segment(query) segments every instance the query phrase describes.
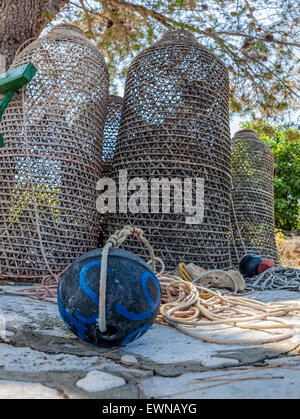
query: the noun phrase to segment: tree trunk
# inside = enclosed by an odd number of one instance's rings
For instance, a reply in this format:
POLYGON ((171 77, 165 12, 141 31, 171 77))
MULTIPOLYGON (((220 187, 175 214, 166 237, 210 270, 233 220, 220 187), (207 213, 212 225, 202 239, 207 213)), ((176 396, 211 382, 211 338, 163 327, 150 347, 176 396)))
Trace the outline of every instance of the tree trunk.
MULTIPOLYGON (((23 43, 31 38, 37 37, 44 28, 55 16, 59 11, 69 0, 0 0, 0 64, 5 56, 6 66, 6 71, 12 62, 17 50, 23 43)), ((0 68, 0 73, 5 70, 0 68)))

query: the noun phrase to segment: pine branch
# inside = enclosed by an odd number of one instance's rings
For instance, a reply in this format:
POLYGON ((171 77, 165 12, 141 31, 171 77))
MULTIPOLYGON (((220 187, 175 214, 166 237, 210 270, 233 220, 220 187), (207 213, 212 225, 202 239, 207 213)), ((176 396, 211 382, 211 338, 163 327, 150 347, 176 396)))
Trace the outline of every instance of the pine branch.
POLYGON ((274 43, 282 45, 293 46, 300 47, 300 43, 294 42, 283 41, 276 39, 273 35, 269 34, 264 37, 260 37, 247 34, 239 32, 235 32, 221 31, 216 32, 212 29, 202 30, 192 25, 177 21, 151 9, 144 6, 133 3, 131 3, 121 0, 96 0, 105 5, 110 5, 122 9, 127 9, 138 13, 143 16, 148 16, 153 18, 164 26, 169 29, 175 27, 183 28, 195 33, 207 36, 211 38, 216 40, 219 35, 223 35, 241 37, 246 39, 262 41, 263 42, 274 43))

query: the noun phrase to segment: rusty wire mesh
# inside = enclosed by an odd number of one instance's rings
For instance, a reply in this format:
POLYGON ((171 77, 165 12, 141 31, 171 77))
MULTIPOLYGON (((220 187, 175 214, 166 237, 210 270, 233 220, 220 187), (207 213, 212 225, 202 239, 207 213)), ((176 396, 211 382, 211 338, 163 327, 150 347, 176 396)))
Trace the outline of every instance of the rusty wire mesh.
POLYGON ((79 29, 71 25, 59 25, 51 33, 27 46, 15 59, 12 66, 16 67, 31 61, 38 70, 32 82, 17 95, 7 108, 0 127, 0 131, 4 133, 5 146, 0 153, 0 277, 26 279, 39 281, 44 274, 54 274, 59 272, 78 256, 97 246, 99 231, 99 215, 95 208, 96 194, 96 182, 101 175, 102 146, 103 132, 108 99, 108 72, 103 58, 99 51, 86 40, 79 29))
MULTIPOLYGON (((207 49, 201 46, 193 35, 187 31, 176 30, 168 32, 155 44, 138 55, 131 64, 127 77, 120 126, 111 175, 118 181, 119 170, 127 170, 128 181, 137 177, 145 179, 149 187, 152 178, 178 178, 182 185, 185 178, 204 178, 204 221, 200 224, 186 223, 186 207, 181 213, 175 213, 172 201, 176 201, 175 191, 171 188, 171 210, 168 214, 168 205, 164 206, 161 196, 159 202, 159 212, 151 211, 150 194, 146 205, 140 205, 137 213, 122 213, 110 214, 108 218, 108 234, 128 223, 143 229, 154 248, 156 255, 164 260, 168 269, 174 269, 180 261, 194 262, 206 268, 215 268, 226 269, 231 265, 229 244, 230 202, 231 168, 230 163, 231 159, 228 104, 229 90, 228 72, 223 62, 207 49)), ((142 252, 134 240, 126 248, 135 252, 142 252)), ((194 183, 191 189, 196 193, 194 183)), ((122 198, 123 191, 118 194, 122 198)))
POLYGON ((119 129, 121 114, 123 99, 121 96, 110 95, 108 103, 107 114, 104 128, 103 147, 102 159, 103 161, 103 168, 104 174, 109 174, 112 163, 113 158, 116 145, 117 137, 119 129))
POLYGON ((231 249, 233 265, 237 266, 240 259, 245 253, 255 253, 272 260, 278 261, 277 249, 274 230, 275 229, 274 218, 274 201, 273 178, 274 164, 273 155, 270 149, 264 142, 259 139, 254 131, 250 130, 241 130, 236 133, 232 141, 232 179, 233 183, 232 196, 231 219, 232 230, 231 249))

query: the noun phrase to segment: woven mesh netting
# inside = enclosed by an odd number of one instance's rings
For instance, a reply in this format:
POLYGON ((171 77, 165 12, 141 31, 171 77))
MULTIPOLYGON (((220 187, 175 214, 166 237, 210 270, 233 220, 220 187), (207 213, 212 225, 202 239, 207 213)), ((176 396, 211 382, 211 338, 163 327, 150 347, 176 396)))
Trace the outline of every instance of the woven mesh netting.
POLYGON ((255 253, 272 260, 278 262, 277 248, 275 239, 273 175, 274 167, 273 154, 267 145, 259 139, 254 131, 250 130, 242 130, 237 132, 233 138, 232 145, 232 178, 233 184, 231 218, 232 232, 231 251, 233 264, 237 266, 240 258, 247 253, 255 253))
MULTIPOLYGON (((199 224, 186 223, 187 212, 192 214, 187 205, 181 206, 182 214, 175 206, 179 201, 178 189, 170 187, 170 209, 159 197, 159 210, 151 208, 150 192, 146 199, 141 198, 139 207, 123 213, 110 214, 108 218, 108 232, 111 233, 126 224, 132 224, 143 229, 154 248, 156 255, 163 259, 168 269, 174 269, 180 261, 194 262, 206 268, 228 268, 231 262, 228 237, 231 175, 231 159, 228 103, 229 89, 228 72, 223 62, 207 49, 201 46, 193 35, 186 31, 177 30, 166 32, 162 39, 138 55, 131 64, 127 77, 120 126, 111 176, 118 180, 120 170, 127 171, 128 182, 136 178, 141 178, 147 183, 145 187, 141 186, 141 194, 149 192, 152 178, 178 179, 182 187, 185 178, 204 178, 204 220, 199 224)), ((195 181, 186 188, 185 201, 199 210, 203 202, 194 202, 192 198, 196 197, 195 181)), ((141 252, 139 245, 133 239, 126 248, 135 252, 141 252)), ((132 198, 128 192, 128 203, 132 198)), ((123 183, 126 173, 122 172, 123 183)), ((121 191, 119 198, 123 199, 121 191)))
POLYGON ((105 174, 109 172, 112 162, 116 145, 117 137, 119 129, 123 99, 121 96, 110 95, 109 97, 107 113, 106 120, 104 128, 103 149, 102 159, 103 161, 103 169, 105 174))
POLYGON ((12 100, 5 113, 0 129, 4 134, 5 145, 0 154, 0 174, 1 178, 0 199, 0 277, 10 277, 40 281, 42 275, 58 273, 81 254, 97 246, 99 233, 99 216, 95 206, 97 194, 95 185, 101 174, 102 146, 103 132, 108 100, 108 72, 103 58, 99 51, 86 40, 80 30, 71 25, 59 25, 49 34, 26 47, 15 59, 12 66, 16 67, 31 61, 38 70, 33 80, 12 100))
MULTIPOLYGON (((122 97, 113 95, 109 95, 108 105, 106 119, 104 129, 102 159, 103 173, 103 177, 108 177, 111 175, 110 170, 111 172, 112 163, 119 129, 123 99, 122 97)), ((107 238, 106 235, 105 226, 107 222, 106 214, 100 214, 101 220, 100 222, 101 230, 99 238, 99 243, 98 247, 103 247, 107 238)))

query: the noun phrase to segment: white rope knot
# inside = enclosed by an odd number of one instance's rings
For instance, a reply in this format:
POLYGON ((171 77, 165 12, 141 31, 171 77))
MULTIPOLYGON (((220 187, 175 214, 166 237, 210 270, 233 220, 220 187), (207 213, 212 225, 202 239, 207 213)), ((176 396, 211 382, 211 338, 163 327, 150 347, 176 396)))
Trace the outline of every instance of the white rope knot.
POLYGON ((153 249, 150 244, 143 235, 143 230, 136 227, 130 226, 129 225, 120 230, 117 230, 114 234, 110 236, 105 245, 102 251, 101 267, 100 272, 99 297, 99 311, 98 326, 101 333, 105 333, 107 331, 106 316, 106 293, 107 267, 109 251, 110 248, 113 247, 119 248, 122 243, 126 240, 128 236, 133 235, 139 239, 149 251, 151 256, 152 264, 152 269, 155 274, 156 267, 156 260, 153 249))
POLYGON ((118 247, 126 240, 129 235, 141 236, 143 235, 143 231, 141 229, 130 226, 125 226, 122 230, 117 230, 114 234, 110 236, 106 243, 106 244, 111 243, 113 247, 118 247))

